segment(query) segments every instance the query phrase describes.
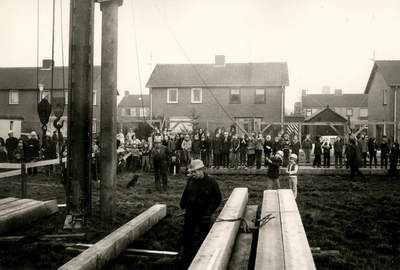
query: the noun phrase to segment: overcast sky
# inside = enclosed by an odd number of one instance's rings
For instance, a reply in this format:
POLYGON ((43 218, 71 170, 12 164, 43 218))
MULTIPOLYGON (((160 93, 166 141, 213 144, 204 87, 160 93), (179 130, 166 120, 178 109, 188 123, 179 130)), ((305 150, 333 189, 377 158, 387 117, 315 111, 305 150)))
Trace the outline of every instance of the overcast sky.
MULTIPOLYGON (((224 54, 227 63, 267 62, 288 62, 290 86, 286 88, 287 97, 286 108, 293 112, 293 103, 300 100, 301 90, 306 89, 311 93, 321 93, 323 85, 330 85, 332 94, 335 89, 342 89, 344 93, 363 93, 373 65, 374 51, 376 60, 400 60, 400 1, 396 0, 381 1, 375 0, 314 1, 286 0, 231 0, 227 1, 187 0, 125 0, 119 11, 118 90, 122 96, 128 89, 131 94, 147 94, 148 90, 145 85, 154 66, 159 63, 213 63, 215 55, 224 54)), ((51 59, 52 23, 52 0, 39 0, 39 13, 37 0, 0 0, 0 67, 37 67, 37 34, 39 30, 39 59, 51 59)), ((64 40, 64 64, 68 65, 69 1, 63 0, 56 0, 55 58, 56 66, 62 66, 62 51, 61 40, 64 40)), ((100 65, 101 37, 101 15, 99 4, 95 4, 94 63, 100 65)))

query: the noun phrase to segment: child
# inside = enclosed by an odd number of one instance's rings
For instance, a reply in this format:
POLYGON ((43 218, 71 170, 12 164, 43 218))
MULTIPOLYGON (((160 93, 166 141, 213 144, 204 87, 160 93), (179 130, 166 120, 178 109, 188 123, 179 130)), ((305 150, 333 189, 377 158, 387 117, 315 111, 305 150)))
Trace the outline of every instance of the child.
POLYGON ((149 146, 147 142, 146 141, 143 145, 142 152, 142 172, 147 170, 149 173, 150 169, 149 156, 150 151, 149 146))
POLYGON ((8 156, 6 148, 2 142, 1 140, 0 142, 0 163, 4 163, 8 162, 8 156))
POLYGON ((269 165, 269 169, 267 173, 267 189, 272 189, 274 181, 276 184, 278 189, 280 189, 279 174, 279 169, 281 165, 283 157, 283 153, 280 149, 279 151, 277 151, 275 156, 270 159, 266 157, 266 164, 268 164, 269 165))
POLYGON ((136 147, 139 146, 135 143, 131 146, 134 147, 130 150, 132 158, 132 162, 131 167, 132 172, 136 172, 137 167, 139 160, 140 154, 140 150, 136 147))
POLYGON ((291 143, 289 138, 289 134, 285 133, 283 138, 282 149, 284 154, 283 159, 283 166, 286 167, 288 165, 289 161, 289 156, 291 147, 291 143))
POLYGON ((314 155, 315 157, 313 163, 313 167, 314 169, 316 165, 319 169, 321 166, 321 159, 322 147, 321 149, 322 136, 321 138, 318 134, 316 137, 314 151, 314 155))
POLYGON ((247 152, 248 164, 247 164, 250 169, 254 166, 255 156, 255 146, 254 139, 253 137, 249 137, 247 149, 247 152))
POLYGON ((323 158, 324 156, 323 164, 324 168, 329 168, 330 166, 330 150, 332 149, 332 145, 329 142, 327 138, 326 140, 324 140, 322 144, 323 152, 323 158))
POLYGON ((203 133, 203 136, 201 138, 201 142, 200 146, 201 150, 201 159, 206 167, 209 167, 209 144, 208 140, 207 140, 205 135, 203 133))
POLYGON ((370 137, 368 143, 368 152, 370 157, 369 161, 370 165, 369 163, 370 168, 372 168, 372 162, 374 159, 374 164, 376 169, 377 167, 377 149, 378 147, 376 143, 376 139, 372 137, 370 137))
POLYGON ((336 139, 336 141, 334 143, 334 148, 335 164, 335 168, 342 168, 342 159, 343 145, 342 140, 340 136, 339 135, 336 139))
POLYGON ((298 170, 297 159, 298 158, 296 154, 291 154, 289 158, 289 164, 286 170, 286 172, 289 176, 289 188, 292 189, 294 196, 295 200, 297 196, 297 174, 298 170))
POLYGON ((24 159, 24 147, 23 142, 19 141, 17 148, 13 152, 13 163, 22 163, 24 159))
POLYGON ((241 139, 239 141, 240 160, 240 168, 244 169, 246 166, 246 156, 247 146, 247 142, 245 134, 242 134, 241 139))
POLYGON ((264 143, 264 151, 265 157, 266 157, 270 158, 273 146, 273 144, 271 140, 271 136, 267 134, 266 139, 264 143))
POLYGON ((282 150, 281 143, 280 144, 280 139, 277 135, 277 137, 275 137, 275 140, 273 144, 273 148, 272 155, 275 156, 277 152, 277 151, 282 150))
POLYGON ((201 143, 199 139, 199 137, 196 133, 196 135, 194 135, 194 139, 192 143, 192 151, 193 155, 192 158, 195 159, 200 159, 201 143))
POLYGON ((390 151, 388 143, 386 139, 387 138, 383 138, 379 148, 380 148, 381 152, 381 169, 382 169, 384 165, 386 170, 387 169, 388 159, 389 153, 390 151))

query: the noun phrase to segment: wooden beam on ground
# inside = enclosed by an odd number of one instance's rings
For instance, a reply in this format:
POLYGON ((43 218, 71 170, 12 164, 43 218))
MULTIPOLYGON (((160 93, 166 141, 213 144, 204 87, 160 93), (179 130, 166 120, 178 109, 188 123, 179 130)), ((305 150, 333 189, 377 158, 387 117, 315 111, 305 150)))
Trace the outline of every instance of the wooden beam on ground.
POLYGON ((292 190, 288 189, 278 189, 278 195, 280 207, 280 215, 282 227, 282 232, 285 263, 285 269, 288 270, 302 270, 300 269, 309 270, 316 269, 312 254, 308 242, 306 235, 298 209, 297 204, 294 198, 292 190))
POLYGON ((38 238, 42 241, 53 241, 72 240, 82 240, 86 238, 86 234, 84 233, 79 233, 75 234, 62 234, 48 235, 44 235, 38 238))
POLYGON ((167 208, 165 204, 157 204, 147 210, 98 242, 94 245, 82 253, 59 268, 59 270, 74 269, 74 270, 93 269, 101 269, 127 249, 127 248, 133 241, 137 239, 166 216, 167 208))
POLYGON ((25 236, 10 236, 6 237, 0 237, 0 243, 10 243, 17 242, 21 241, 27 237, 25 236))
POLYGON ((273 219, 259 229, 259 233, 257 247, 255 265, 255 270, 265 270, 263 269, 280 270, 285 269, 283 246, 283 241, 281 231, 281 225, 278 194, 276 190, 264 190, 261 214, 260 219, 270 214, 273 219))
MULTIPOLYGON (((191 270, 226 269, 231 255, 234 242, 240 226, 241 220, 231 222, 227 221, 215 222, 192 262, 189 268, 191 270)), ((218 217, 219 220, 235 220, 243 217, 248 199, 248 188, 235 188, 218 217)))
POLYGON ((56 200, 46 201, 36 201, 28 199, 17 200, 9 201, 8 203, 0 204, 0 234, 5 232, 16 228, 41 218, 58 212, 57 202, 56 200))
MULTIPOLYGON (((247 270, 249 265, 250 254, 253 240, 253 232, 245 232, 241 230, 247 228, 243 220, 240 227, 241 231, 237 235, 234 248, 229 262, 228 269, 231 270, 247 270)), ((243 218, 244 218, 249 229, 254 229, 255 225, 253 221, 257 216, 258 205, 248 205, 246 208, 243 218)))

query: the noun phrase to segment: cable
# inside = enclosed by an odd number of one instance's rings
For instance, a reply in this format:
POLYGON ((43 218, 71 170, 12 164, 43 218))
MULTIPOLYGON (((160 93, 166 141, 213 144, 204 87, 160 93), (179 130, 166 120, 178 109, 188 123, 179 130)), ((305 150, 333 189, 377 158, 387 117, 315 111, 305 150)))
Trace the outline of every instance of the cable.
POLYGON ((177 39, 172 30, 169 26, 167 22, 161 12, 154 0, 153 1, 153 2, 157 9, 159 13, 166 25, 170 32, 180 48, 183 53, 189 62, 191 66, 192 66, 196 73, 210 93, 217 103, 221 108, 224 112, 235 125, 243 132, 247 135, 249 136, 248 132, 243 129, 242 128, 241 126, 236 123, 236 122, 228 113, 212 92, 210 88, 209 88, 204 80, 194 65, 191 61, 183 48, 177 39))
MULTIPOLYGON (((233 222, 240 221, 244 222, 244 227, 243 229, 245 233, 250 233, 251 231, 246 220, 243 218, 224 219, 218 218, 213 219, 213 217, 211 216, 205 216, 203 217, 202 218, 202 222, 211 223, 212 221, 217 222, 233 222)), ((255 227, 254 226, 254 230, 259 229, 266 225, 269 221, 276 218, 271 215, 273 214, 269 214, 260 219, 253 219, 252 221, 253 223, 260 222, 262 223, 259 226, 255 227)))

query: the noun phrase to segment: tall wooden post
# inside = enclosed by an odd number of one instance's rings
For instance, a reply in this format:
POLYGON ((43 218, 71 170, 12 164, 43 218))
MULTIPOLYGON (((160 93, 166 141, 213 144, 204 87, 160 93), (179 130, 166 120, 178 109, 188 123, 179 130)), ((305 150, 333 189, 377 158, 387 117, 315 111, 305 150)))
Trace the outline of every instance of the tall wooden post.
POLYGON ((122 1, 111 0, 101 2, 100 6, 102 13, 102 42, 101 71, 101 140, 100 161, 101 165, 100 172, 101 177, 100 188, 100 215, 103 220, 108 221, 113 221, 116 217, 116 183, 117 149, 116 145, 117 123, 117 66, 118 32, 118 6, 122 5, 122 1))
MULTIPOLYGON (((83 217, 91 212, 91 148, 92 134, 93 86, 92 82, 93 58, 93 49, 92 45, 93 37, 93 9, 94 5, 92 0, 70 0, 70 19, 69 72, 68 111, 67 160, 67 208, 69 216, 74 220, 78 220, 83 222, 83 217)), ((74 222, 66 222, 64 228, 69 228, 67 224, 74 224, 75 229, 78 224, 74 222)))

